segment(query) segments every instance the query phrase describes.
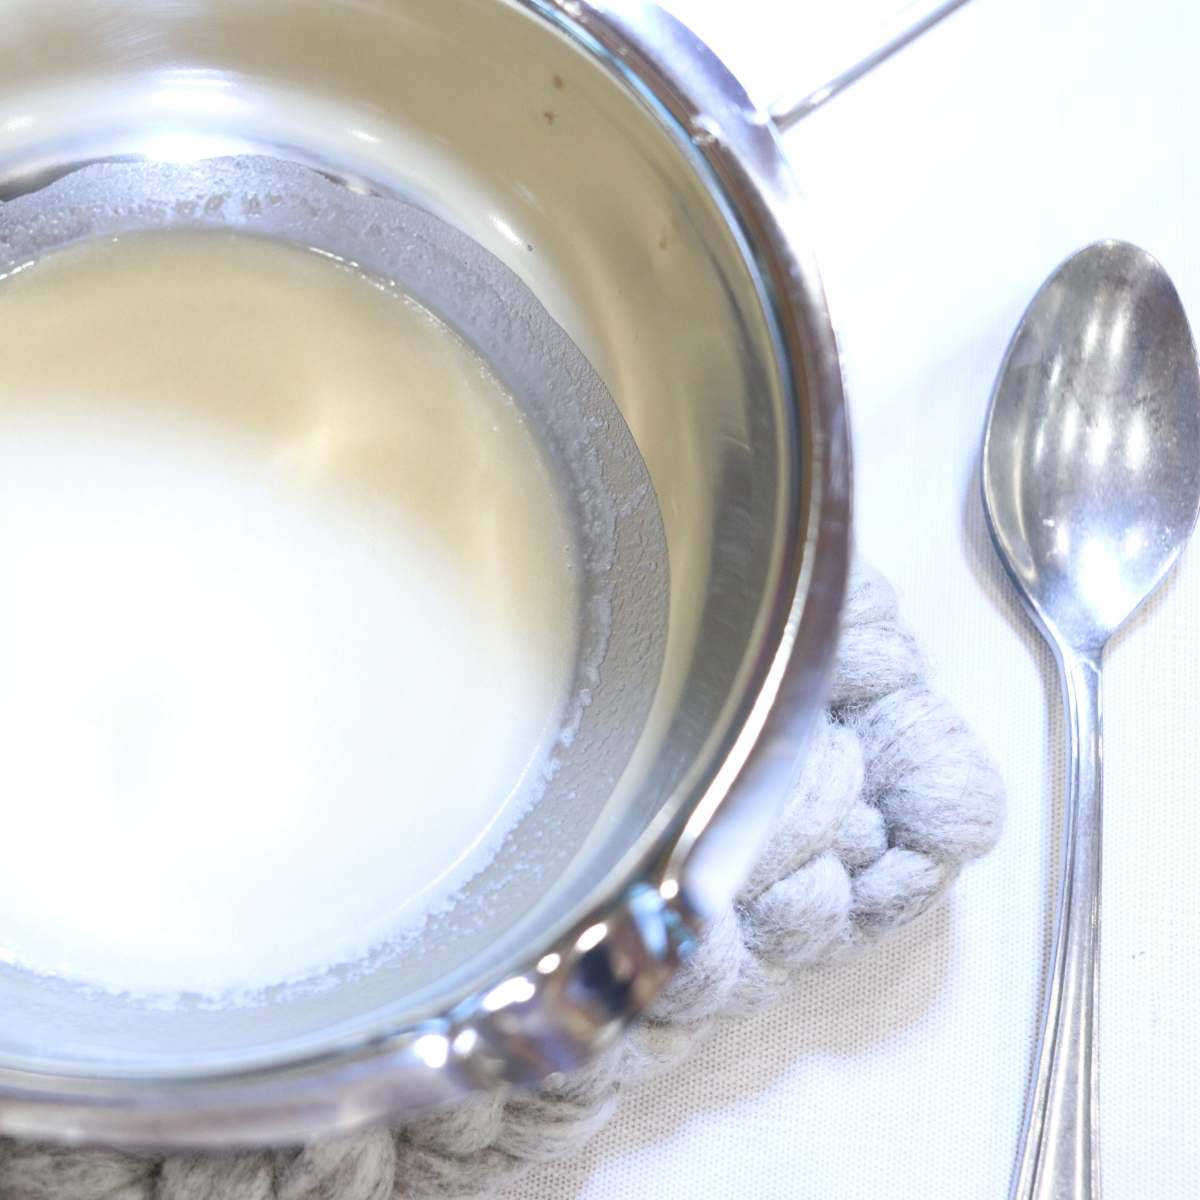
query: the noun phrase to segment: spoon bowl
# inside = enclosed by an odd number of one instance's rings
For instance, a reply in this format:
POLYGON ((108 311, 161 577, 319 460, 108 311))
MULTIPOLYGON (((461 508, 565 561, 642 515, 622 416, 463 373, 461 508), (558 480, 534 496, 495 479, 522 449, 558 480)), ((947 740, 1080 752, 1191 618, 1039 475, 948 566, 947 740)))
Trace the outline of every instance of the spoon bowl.
POLYGON ((1061 264, 1035 297, 1009 346, 993 399, 984 441, 983 490, 993 536, 1011 576, 1046 633, 1069 648, 1094 654, 1164 578, 1187 540, 1200 510, 1200 382, 1196 353, 1181 300, 1163 268, 1147 252, 1126 243, 1106 240, 1088 247, 1061 264))

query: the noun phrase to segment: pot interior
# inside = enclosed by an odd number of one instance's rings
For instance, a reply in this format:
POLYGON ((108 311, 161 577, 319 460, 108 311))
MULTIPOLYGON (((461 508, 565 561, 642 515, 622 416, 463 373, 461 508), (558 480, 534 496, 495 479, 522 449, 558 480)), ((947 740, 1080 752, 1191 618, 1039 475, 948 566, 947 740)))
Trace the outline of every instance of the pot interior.
POLYGON ((0 226, 9 267, 70 240, 146 228, 213 227, 311 244, 394 279, 471 341, 530 414, 571 502, 582 569, 577 728, 546 791, 451 912, 358 970, 235 1005, 136 1003, 0 966, 0 1065, 70 1074, 174 1075, 263 1063, 355 1044, 439 1011, 498 974, 535 958, 556 934, 585 915, 590 901, 655 819, 665 824, 695 799, 739 727, 777 617, 772 602, 797 505, 798 435, 758 277, 688 135, 651 108, 617 65, 567 35, 536 5, 497 0, 289 0, 123 3, 118 0, 13 0, 0 20, 7 70, 0 84, 0 226), (264 216, 263 196, 282 197, 264 216))

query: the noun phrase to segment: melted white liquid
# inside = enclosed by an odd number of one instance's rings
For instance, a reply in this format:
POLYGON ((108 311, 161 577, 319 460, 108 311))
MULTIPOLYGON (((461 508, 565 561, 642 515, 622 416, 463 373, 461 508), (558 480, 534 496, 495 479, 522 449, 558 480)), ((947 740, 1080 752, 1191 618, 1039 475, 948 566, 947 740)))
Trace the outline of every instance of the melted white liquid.
POLYGON ((124 992, 221 994, 300 978, 361 955, 441 904, 485 863, 530 798, 561 716, 574 664, 577 607, 566 528, 550 476, 514 406, 468 348, 418 306, 313 253, 230 235, 175 233, 86 244, 48 257, 0 286, 0 960, 124 992))

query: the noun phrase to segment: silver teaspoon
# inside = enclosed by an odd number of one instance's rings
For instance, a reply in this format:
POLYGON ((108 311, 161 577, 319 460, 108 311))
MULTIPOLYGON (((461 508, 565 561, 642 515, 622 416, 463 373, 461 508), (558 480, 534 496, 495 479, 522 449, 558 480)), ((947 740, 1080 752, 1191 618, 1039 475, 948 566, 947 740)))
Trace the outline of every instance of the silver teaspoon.
POLYGON ((1032 617, 1055 652, 1063 687, 1070 746, 1063 874, 1036 1074, 1027 1106, 1021 1153, 1011 1193, 1014 1200, 1099 1200, 1096 1028, 1102 803, 1101 660, 1107 641, 1168 574, 1193 529, 1200 506, 1200 382, 1195 347, 1178 294, 1160 264, 1136 246, 1110 241, 1091 245, 1062 264, 1045 283, 1025 313, 1006 354, 991 401, 982 456, 983 499, 996 548, 1032 617))

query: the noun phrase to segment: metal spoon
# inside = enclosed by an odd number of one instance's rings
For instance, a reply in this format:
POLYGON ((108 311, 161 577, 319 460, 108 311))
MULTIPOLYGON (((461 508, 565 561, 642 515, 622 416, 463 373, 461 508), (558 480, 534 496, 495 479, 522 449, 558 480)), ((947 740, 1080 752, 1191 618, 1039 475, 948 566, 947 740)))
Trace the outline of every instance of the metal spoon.
POLYGON ((984 440, 982 475, 984 501, 995 546, 1030 613, 1054 651, 1062 679, 1070 744, 1063 875, 1037 1070, 1026 1113, 1023 1146, 1011 1194, 1015 1200, 1097 1200, 1100 1193, 1095 1035, 1101 858, 1102 752, 1100 670, 1105 643, 1166 576, 1190 535, 1200 508, 1200 374, 1191 333, 1177 292, 1158 262, 1136 247, 1112 241, 1092 244, 1062 264, 1040 289, 1017 328, 994 390, 984 440))

